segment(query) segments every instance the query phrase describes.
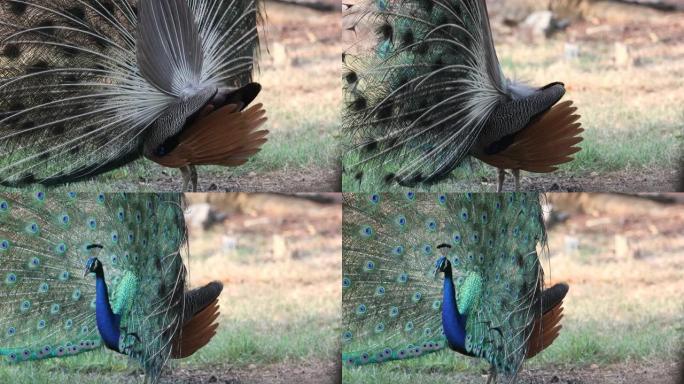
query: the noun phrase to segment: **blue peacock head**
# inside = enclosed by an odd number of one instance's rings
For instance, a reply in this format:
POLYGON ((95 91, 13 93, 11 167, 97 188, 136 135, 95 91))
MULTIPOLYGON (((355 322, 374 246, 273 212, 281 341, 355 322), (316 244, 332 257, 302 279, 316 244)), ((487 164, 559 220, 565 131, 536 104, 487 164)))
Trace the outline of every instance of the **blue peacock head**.
POLYGON ((436 275, 441 272, 446 272, 449 267, 450 267, 450 263, 447 257, 448 250, 451 248, 451 245, 444 243, 437 246, 437 250, 438 249, 442 255, 435 263, 435 270, 434 274, 436 275))
MULTIPOLYGON (((85 270, 84 273, 84 277, 91 273, 95 273, 97 274, 103 272, 103 268, 102 264, 97 257, 94 256, 89 258, 86 262, 85 270)), ((102 245, 96 244, 91 244, 86 247, 86 249, 92 252, 96 252, 104 248, 102 245)))

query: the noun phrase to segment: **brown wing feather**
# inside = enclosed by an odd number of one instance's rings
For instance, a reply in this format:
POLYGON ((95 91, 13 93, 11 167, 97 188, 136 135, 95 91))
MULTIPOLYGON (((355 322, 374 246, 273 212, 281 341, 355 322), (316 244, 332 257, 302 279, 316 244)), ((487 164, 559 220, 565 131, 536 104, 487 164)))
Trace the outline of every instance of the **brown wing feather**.
POLYGON ((189 357, 198 350, 206 345, 213 337, 219 324, 215 322, 219 315, 219 311, 218 298, 204 309, 198 313, 189 321, 184 324, 180 334, 174 338, 173 343, 172 358, 177 359, 189 357))
POLYGON ((540 173, 554 172, 559 165, 573 160, 572 155, 581 150, 577 145, 583 140, 580 135, 584 131, 578 121, 581 117, 575 113, 577 110, 572 101, 566 101, 555 106, 534 123, 525 128, 516 136, 514 141, 508 148, 494 155, 478 155, 477 158, 493 166, 504 169, 514 169, 540 173))
POLYGON ((181 134, 178 146, 168 155, 161 157, 149 157, 154 161, 165 167, 179 168, 191 165, 212 165, 235 166, 241 165, 247 162, 249 158, 260 151, 263 144, 267 142, 266 136, 270 133, 265 130, 256 130, 267 121, 266 114, 262 104, 257 104, 244 111, 239 111, 237 105, 228 105, 199 120, 181 134))
POLYGON ((528 345, 527 358, 531 358, 551 345, 558 336, 562 326, 559 322, 563 317, 563 313, 562 300, 557 305, 535 321, 528 345))

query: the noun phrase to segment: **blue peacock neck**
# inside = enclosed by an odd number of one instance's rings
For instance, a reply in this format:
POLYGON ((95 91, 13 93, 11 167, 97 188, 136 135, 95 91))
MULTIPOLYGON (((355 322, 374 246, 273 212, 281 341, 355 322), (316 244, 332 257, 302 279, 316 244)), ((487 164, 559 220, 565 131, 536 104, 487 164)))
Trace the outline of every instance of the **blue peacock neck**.
POLYGON ((107 348, 119 352, 120 330, 120 317, 113 312, 109 299, 108 290, 102 266, 99 262, 98 268, 94 271, 96 278, 96 321, 99 332, 107 348))
POLYGON ((452 268, 451 262, 445 257, 444 264, 440 271, 444 272, 443 294, 442 315, 442 323, 445 335, 448 342, 449 348, 463 354, 469 355, 465 348, 466 328, 466 316, 459 314, 453 279, 452 268))

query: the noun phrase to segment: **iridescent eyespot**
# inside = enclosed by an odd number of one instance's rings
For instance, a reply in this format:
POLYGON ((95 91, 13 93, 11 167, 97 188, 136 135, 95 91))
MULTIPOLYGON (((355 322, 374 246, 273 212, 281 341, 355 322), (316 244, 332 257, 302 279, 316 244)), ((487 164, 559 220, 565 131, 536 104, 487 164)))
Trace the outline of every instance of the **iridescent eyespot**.
POLYGON ((435 220, 433 219, 428 219, 426 222, 426 228, 430 231, 435 231, 437 227, 437 224, 435 220))
POLYGON ((398 307, 394 306, 390 308, 389 313, 390 317, 397 317, 399 315, 399 311, 398 307))
POLYGON ((360 230, 360 234, 364 237, 368 238, 368 237, 372 236, 373 232, 372 228, 369 226, 363 226, 360 230))
POLYGON ((432 249, 431 245, 427 244, 425 244, 424 246, 423 244, 422 250, 424 254, 429 255, 432 253, 432 249))
POLYGON ((40 330, 45 328, 47 323, 46 322, 46 321, 42 319, 40 320, 39 320, 37 324, 37 328, 40 330))
POLYGON ((409 201, 413 201, 414 200, 416 195, 415 194, 414 192, 410 191, 411 192, 407 192, 405 196, 406 196, 406 197, 409 201))
POLYGON ((469 216, 466 208, 462 208, 459 217, 460 215, 460 219, 465 222, 466 221, 467 221, 469 216))
POLYGON ((4 212, 8 210, 9 209, 9 205, 7 201, 0 201, 0 211, 4 212))
POLYGON ((351 286, 351 280, 349 278, 345 277, 343 279, 343 288, 347 288, 351 286))
POLYGON ((380 196, 378 194, 374 194, 369 197, 371 203, 376 204, 380 202, 380 196))
POLYGON ((37 192, 36 191, 35 196, 36 200, 41 202, 45 200, 45 193, 41 191, 37 192))
POLYGON ((365 304, 360 304, 357 308, 356 312, 358 315, 362 315, 366 314, 367 310, 367 308, 365 304))
POLYGON ((39 226, 35 223, 29 223, 26 227, 26 231, 31 234, 37 234, 39 231, 39 226))
POLYGON ((60 274, 59 279, 62 281, 67 281, 69 279, 70 275, 71 274, 67 271, 64 271, 60 274))
POLYGON ((406 223, 407 221, 405 217, 406 216, 401 215, 396 218, 396 222, 398 225, 403 227, 406 223))
POLYGON ((447 202, 447 196, 442 194, 438 196, 438 202, 443 205, 447 202))
POLYGON ((367 272, 371 271, 375 269, 375 263, 372 261, 367 261, 364 266, 364 270, 367 272))
POLYGON ((419 302, 422 298, 422 294, 420 292, 416 292, 412 297, 412 301, 415 303, 419 302))
POLYGON ((7 240, 3 240, 1 241, 0 242, 0 250, 4 250, 2 251, 9 249, 10 245, 9 241, 7 240))
POLYGON ((97 202, 101 204, 105 202, 106 197, 104 193, 99 193, 97 197, 97 202))
POLYGON ((412 331, 414 328, 414 323, 412 321, 408 321, 405 326, 405 330, 408 332, 412 331))
POLYGON ((17 275, 14 273, 10 273, 8 274, 7 275, 5 281, 8 284, 12 284, 16 283, 17 279, 17 275))
POLYGON ((87 226, 91 229, 93 230, 97 228, 97 221, 93 218, 89 218, 87 221, 87 226))
POLYGON ((376 288, 376 293, 375 291, 376 296, 383 296, 385 293, 385 288, 381 286, 380 286, 376 288))
POLYGON ((7 330, 7 336, 11 336, 10 337, 15 335, 16 333, 16 328, 14 327, 9 327, 7 330))
POLYGON ((345 331, 342 336, 343 340, 346 342, 351 341, 353 337, 353 335, 351 331, 345 331))
POLYGON ((65 253, 67 248, 66 245, 67 244, 62 243, 55 245, 55 252, 58 254, 63 254, 65 253))
POLYGON ((402 255, 404 251, 404 247, 400 245, 398 246, 396 246, 393 250, 393 254, 398 255, 402 255))

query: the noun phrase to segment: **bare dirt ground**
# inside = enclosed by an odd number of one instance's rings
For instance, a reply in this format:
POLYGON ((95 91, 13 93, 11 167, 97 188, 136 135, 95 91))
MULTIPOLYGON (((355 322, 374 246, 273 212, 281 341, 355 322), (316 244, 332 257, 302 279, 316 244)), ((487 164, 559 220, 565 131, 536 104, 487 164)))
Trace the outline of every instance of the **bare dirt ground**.
MULTIPOLYGON (((633 193, 660 191, 673 191, 678 181, 677 171, 672 170, 654 169, 653 170, 625 171, 610 172, 600 174, 594 173, 584 176, 571 175, 558 172, 544 175, 527 173, 523 172, 521 183, 521 190, 527 191, 572 192, 616 192, 628 190, 633 193)), ((508 177, 504 190, 510 190, 514 188, 512 177, 508 177)), ((489 185, 491 189, 496 189, 495 180, 484 180, 482 185, 489 185)))
POLYGON ((263 384, 290 383, 313 384, 331 384, 339 382, 339 371, 335 364, 329 361, 309 361, 304 364, 295 362, 270 365, 252 365, 247 367, 221 366, 215 366, 194 370, 177 370, 172 374, 161 379, 161 384, 181 383, 186 384, 206 384, 210 383, 225 384, 263 384))
MULTIPOLYGON (((239 176, 232 176, 203 174, 200 167, 198 191, 211 192, 264 192, 264 191, 281 193, 320 192, 341 191, 339 172, 334 169, 312 167, 308 170, 292 170, 268 172, 263 174, 252 172, 239 176)), ((182 186, 180 174, 174 170, 169 171, 160 171, 159 177, 141 179, 136 183, 125 183, 120 185, 121 190, 134 190, 138 189, 164 191, 180 191, 182 186)))

